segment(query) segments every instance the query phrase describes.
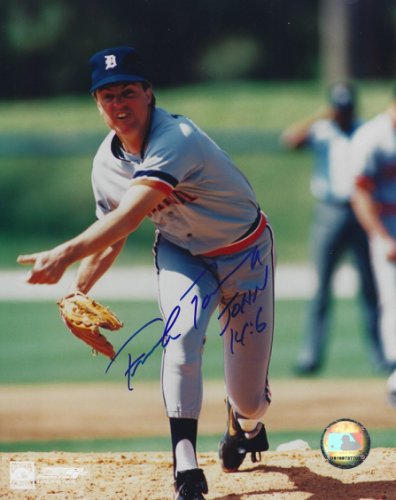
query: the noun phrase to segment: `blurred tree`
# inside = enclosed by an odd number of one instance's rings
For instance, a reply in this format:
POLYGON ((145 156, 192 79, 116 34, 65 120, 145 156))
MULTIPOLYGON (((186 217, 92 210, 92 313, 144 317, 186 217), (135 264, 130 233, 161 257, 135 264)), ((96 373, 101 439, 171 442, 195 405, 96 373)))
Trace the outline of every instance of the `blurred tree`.
MULTIPOLYGON (((330 40, 326 54, 334 54, 334 61, 343 67, 350 67, 357 76, 393 76, 395 55, 394 30, 395 0, 270 0, 167 0, 119 0, 111 3, 101 0, 0 0, 2 11, 0 38, 0 58, 2 66, 0 89, 2 98, 43 96, 85 92, 89 85, 88 57, 97 50, 119 44, 130 44, 138 47, 147 63, 148 74, 157 86, 170 86, 216 78, 300 79, 317 77, 320 73, 320 28, 330 40), (347 17, 327 15, 331 6, 347 9, 350 21, 352 60, 351 64, 342 61, 348 54, 347 30, 340 20, 347 17), (318 23, 320 6, 322 22, 318 23)), ((327 70, 331 75, 339 71, 327 70)))
POLYGON ((317 44, 316 11, 317 0, 299 0, 298 5, 292 0, 247 0, 243 3, 238 0, 201 0, 197 1, 175 0, 133 0, 119 0, 110 4, 104 1, 80 0, 2 0, 3 28, 0 32, 0 55, 5 74, 0 83, 3 98, 85 92, 89 85, 88 57, 96 50, 118 44, 131 44, 137 46, 147 62, 148 74, 157 86, 177 85, 212 78, 292 78, 313 77, 316 73, 317 44))
POLYGON ((37 75, 38 69, 44 66, 50 69, 51 64, 49 60, 50 47, 58 41, 67 28, 68 6, 61 0, 41 0, 32 2, 27 0, 15 0, 11 2, 7 2, 3 9, 3 38, 1 42, 3 68, 2 77, 4 87, 8 89, 8 93, 12 95, 28 95, 32 93, 46 93, 46 86, 40 90, 39 86, 35 87, 33 76, 37 75))
POLYGON ((68 6, 64 4, 61 0, 43 0, 40 2, 32 2, 25 0, 15 0, 9 6, 5 25, 5 29, 10 48, 17 53, 32 53, 37 51, 44 50, 58 39, 61 33, 67 25, 66 20, 68 16, 68 6))
POLYGON ((328 83, 332 81, 353 78, 393 78, 396 67, 395 59, 396 45, 394 25, 396 21, 396 0, 383 0, 379 2, 375 0, 320 0, 319 20, 320 19, 322 75, 323 79, 328 83))
POLYGON ((350 3, 351 29, 351 70, 353 75, 358 78, 394 78, 396 70, 396 40, 395 35, 396 13, 396 0, 382 0, 379 2, 376 0, 355 0, 350 3))
POLYGON ((350 50, 350 27, 349 6, 351 2, 348 0, 321 0, 320 5, 319 21, 321 37, 321 73, 324 80, 328 84, 334 81, 341 80, 349 80, 351 77, 350 50))

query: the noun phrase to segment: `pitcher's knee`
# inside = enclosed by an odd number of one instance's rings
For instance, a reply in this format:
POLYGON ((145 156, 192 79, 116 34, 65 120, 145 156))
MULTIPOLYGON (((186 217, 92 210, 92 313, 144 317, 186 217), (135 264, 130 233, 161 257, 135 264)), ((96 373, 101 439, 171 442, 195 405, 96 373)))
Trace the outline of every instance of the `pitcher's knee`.
POLYGON ((234 398, 230 397, 230 402, 235 412, 239 415, 245 418, 250 419, 260 419, 265 414, 269 407, 271 401, 267 395, 261 395, 254 398, 241 396, 234 398))

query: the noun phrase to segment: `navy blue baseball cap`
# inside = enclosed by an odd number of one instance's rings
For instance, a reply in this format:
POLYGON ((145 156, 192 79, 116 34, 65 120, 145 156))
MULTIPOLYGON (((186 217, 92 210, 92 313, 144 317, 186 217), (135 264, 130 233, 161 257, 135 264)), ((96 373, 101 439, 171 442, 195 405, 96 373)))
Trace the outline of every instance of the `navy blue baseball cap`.
POLYGON ((108 48, 96 53, 91 57, 90 62, 92 71, 91 76, 92 82, 90 92, 92 93, 99 88, 112 84, 127 82, 141 82, 148 81, 145 76, 143 64, 139 55, 135 48, 126 46, 118 46, 120 47, 108 48))
POLYGON ((355 92, 351 84, 343 83, 336 83, 330 87, 329 96, 330 103, 332 107, 342 110, 346 110, 354 108, 355 104, 355 92))

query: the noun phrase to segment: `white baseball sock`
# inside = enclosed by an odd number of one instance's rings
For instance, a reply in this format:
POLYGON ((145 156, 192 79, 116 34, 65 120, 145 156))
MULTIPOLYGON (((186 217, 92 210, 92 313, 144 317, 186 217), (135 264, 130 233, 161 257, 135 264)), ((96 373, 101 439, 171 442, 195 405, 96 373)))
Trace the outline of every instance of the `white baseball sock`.
POLYGON ((194 469, 198 467, 197 461, 192 443, 187 439, 183 439, 177 443, 175 451, 176 463, 176 472, 186 470, 194 469))

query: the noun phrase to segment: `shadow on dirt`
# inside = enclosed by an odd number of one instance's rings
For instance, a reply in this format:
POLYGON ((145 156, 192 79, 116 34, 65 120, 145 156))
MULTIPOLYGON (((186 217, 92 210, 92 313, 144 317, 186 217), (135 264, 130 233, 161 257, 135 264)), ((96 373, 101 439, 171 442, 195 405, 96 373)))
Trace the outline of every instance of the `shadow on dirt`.
MULTIPOLYGON (((250 496, 282 494, 305 493, 309 495, 309 500, 328 500, 332 499, 343 500, 359 500, 363 498, 368 498, 378 500, 396 498, 396 480, 390 481, 370 481, 347 484, 337 479, 331 478, 316 474, 306 467, 291 467, 287 468, 281 467, 260 465, 256 467, 241 471, 237 474, 242 474, 254 471, 260 471, 264 474, 273 473, 287 474, 288 478, 294 485, 286 489, 272 489, 270 484, 268 489, 257 491, 244 492, 243 497, 245 500, 250 496)), ((239 500, 243 496, 237 494, 232 494, 215 498, 215 500, 239 500)))

